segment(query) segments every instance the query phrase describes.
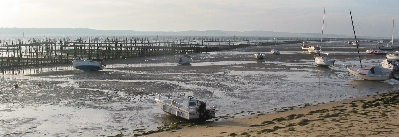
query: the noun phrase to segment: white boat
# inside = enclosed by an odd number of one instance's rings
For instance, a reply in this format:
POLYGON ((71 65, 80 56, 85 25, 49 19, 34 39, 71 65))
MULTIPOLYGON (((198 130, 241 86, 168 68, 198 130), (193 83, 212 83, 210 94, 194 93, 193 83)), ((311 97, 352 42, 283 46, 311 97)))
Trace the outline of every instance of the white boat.
POLYGON ((312 45, 312 47, 311 45, 308 49, 308 52, 311 53, 320 54, 321 50, 321 48, 317 46, 312 45))
POLYGON ((378 40, 378 44, 383 44, 383 40, 380 40, 379 42, 378 40))
MULTIPOLYGON (((384 68, 381 66, 376 65, 376 66, 367 67, 363 67, 361 63, 360 56, 359 57, 360 67, 347 67, 348 72, 355 76, 361 78, 365 80, 382 81, 387 80, 393 78, 393 71, 389 69, 385 68, 384 68)), ((355 41, 357 41, 356 38, 354 26, 352 18, 351 11, 350 11, 352 26, 355 38, 355 41)), ((358 47, 360 46, 358 44, 357 47, 358 51, 359 51, 358 47)))
POLYGON ((357 41, 355 41, 353 42, 352 43, 353 46, 358 46, 359 44, 359 42, 357 41))
POLYGON ((383 50, 393 50, 393 46, 391 45, 389 44, 391 43, 386 43, 388 44, 384 46, 383 44, 383 46, 379 46, 378 49, 383 50))
POLYGON ((392 36, 391 41, 386 44, 386 46, 380 46, 379 49, 384 50, 393 50, 394 48, 393 44, 394 45, 393 39, 394 29, 394 19, 393 21, 392 32, 392 36))
POLYGON ((214 107, 213 107, 209 109, 206 108, 206 103, 191 96, 185 97, 177 97, 173 98, 161 96, 157 97, 159 98, 155 98, 156 103, 158 104, 163 111, 172 115, 183 118, 187 120, 207 120, 213 118, 215 118, 215 114, 216 112, 214 107))
POLYGON ((254 55, 255 59, 264 59, 265 58, 265 54, 263 53, 255 53, 254 55))
POLYGON ((329 59, 328 57, 322 56, 315 56, 315 62, 317 66, 329 66, 334 65, 334 64, 336 60, 329 59))
POLYGON ((398 71, 399 69, 399 62, 395 60, 392 60, 386 59, 382 61, 381 64, 382 67, 385 68, 395 71, 398 71))
POLYGON ((104 69, 106 65, 99 61, 95 61, 86 59, 77 59, 72 61, 73 65, 74 68, 85 71, 95 71, 102 70, 104 69))
MULTIPOLYGON (((336 60, 332 60, 327 57, 321 55, 319 50, 318 56, 315 56, 315 62, 317 66, 325 66, 327 67, 331 65, 334 65, 335 61, 336 60)), ((324 22, 325 14, 325 10, 324 8, 323 22, 322 29, 322 34, 321 32, 322 36, 324 32, 324 22)), ((321 38, 321 41, 320 46, 323 40, 323 38, 321 38)))
POLYGON ((399 51, 394 51, 396 52, 386 54, 386 58, 388 59, 395 60, 399 60, 399 51))
POLYGON ((381 55, 385 55, 389 52, 385 51, 372 49, 368 49, 370 50, 366 50, 367 55, 368 54, 381 55))
POLYGON ((308 50, 309 48, 308 42, 304 41, 301 46, 302 49, 304 50, 308 50))
POLYGON ((271 53, 276 55, 280 55, 280 54, 279 50, 273 49, 272 48, 271 53))
POLYGON ((351 74, 356 76, 365 80, 380 81, 388 80, 389 79, 393 78, 393 71, 389 69, 381 67, 382 66, 374 66, 370 67, 347 67, 347 69, 351 74))
POLYGON ((178 64, 183 65, 187 65, 191 64, 192 60, 191 56, 187 55, 189 54, 184 54, 186 55, 182 55, 184 56, 180 58, 178 62, 178 64))

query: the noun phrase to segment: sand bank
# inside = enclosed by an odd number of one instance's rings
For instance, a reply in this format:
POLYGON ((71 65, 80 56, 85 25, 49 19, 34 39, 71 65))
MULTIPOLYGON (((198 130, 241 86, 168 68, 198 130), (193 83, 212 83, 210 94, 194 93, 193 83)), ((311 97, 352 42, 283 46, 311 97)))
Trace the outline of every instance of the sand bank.
POLYGON ((373 96, 336 102, 314 106, 305 107, 299 109, 254 116, 250 118, 241 118, 224 121, 215 122, 189 127, 184 127, 183 129, 164 132, 148 135, 152 137, 180 137, 208 136, 212 137, 221 136, 257 136, 261 137, 266 136, 304 136, 308 137, 315 136, 390 136, 395 137, 399 135, 399 91, 373 96))

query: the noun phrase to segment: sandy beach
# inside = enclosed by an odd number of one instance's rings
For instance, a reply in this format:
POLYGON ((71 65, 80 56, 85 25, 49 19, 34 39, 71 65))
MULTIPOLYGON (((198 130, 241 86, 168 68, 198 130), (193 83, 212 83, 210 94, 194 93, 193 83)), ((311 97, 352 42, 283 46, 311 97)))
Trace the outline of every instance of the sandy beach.
POLYGON ((272 136, 307 136, 305 137, 328 136, 384 136, 395 137, 399 135, 399 91, 381 94, 362 98, 352 99, 313 106, 303 106, 297 109, 254 116, 249 118, 241 118, 198 125, 190 127, 185 127, 179 130, 168 131, 149 135, 151 137, 183 137, 206 136, 212 137, 223 136, 253 136, 257 137, 272 136))

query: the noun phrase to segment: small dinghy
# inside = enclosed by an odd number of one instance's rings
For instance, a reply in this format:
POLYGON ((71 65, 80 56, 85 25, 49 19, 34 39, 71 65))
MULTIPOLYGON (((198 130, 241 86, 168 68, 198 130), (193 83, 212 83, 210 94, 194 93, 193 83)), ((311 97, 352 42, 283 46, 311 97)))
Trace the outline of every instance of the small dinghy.
POLYGON ((263 53, 255 53, 254 55, 255 59, 265 59, 265 54, 263 53))
POLYGON ((381 64, 382 67, 385 68, 395 71, 398 71, 399 69, 399 62, 395 60, 392 60, 386 59, 382 61, 381 64))
POLYGON ((72 60, 73 66, 74 68, 85 71, 95 71, 102 70, 104 69, 106 65, 99 61, 90 60, 86 59, 77 59, 73 61, 72 60))
POLYGON ((308 48, 308 52, 310 53, 319 54, 321 52, 321 48, 318 46, 311 46, 308 48))
POLYGON ((191 96, 185 97, 177 97, 173 98, 161 96, 155 99, 155 100, 160 107, 163 111, 172 115, 183 118, 187 120, 207 120, 213 118, 215 118, 215 115, 216 111, 214 107, 207 109, 206 107, 206 103, 191 96))
POLYGON ((180 58, 178 62, 178 64, 183 65, 187 65, 191 64, 192 60, 191 56, 187 55, 189 54, 184 54, 186 55, 182 55, 184 56, 180 58))
POLYGON ((394 60, 399 60, 399 51, 396 51, 392 53, 388 53, 386 56, 387 59, 394 60))
POLYGON ((323 66, 327 67, 333 65, 334 65, 334 64, 336 60, 329 59, 328 57, 322 56, 315 56, 315 62, 317 66, 323 66))
POLYGON ((273 50, 272 48, 271 53, 276 55, 280 55, 280 52, 278 50, 274 49, 273 50))

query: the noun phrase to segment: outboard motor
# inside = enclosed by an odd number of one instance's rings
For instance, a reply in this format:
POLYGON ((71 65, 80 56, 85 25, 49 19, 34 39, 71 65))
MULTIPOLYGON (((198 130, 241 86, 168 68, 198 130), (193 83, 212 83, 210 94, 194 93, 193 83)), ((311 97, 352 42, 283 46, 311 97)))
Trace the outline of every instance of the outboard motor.
POLYGON ((215 117, 215 110, 214 108, 210 109, 206 109, 206 103, 202 101, 198 101, 197 103, 198 109, 199 114, 200 112, 200 119, 205 120, 207 120, 215 117))

